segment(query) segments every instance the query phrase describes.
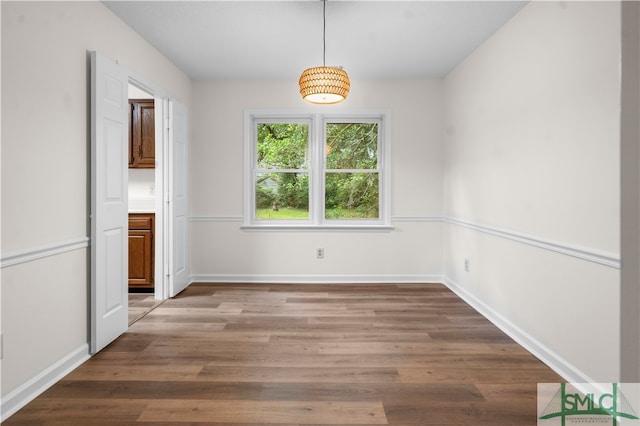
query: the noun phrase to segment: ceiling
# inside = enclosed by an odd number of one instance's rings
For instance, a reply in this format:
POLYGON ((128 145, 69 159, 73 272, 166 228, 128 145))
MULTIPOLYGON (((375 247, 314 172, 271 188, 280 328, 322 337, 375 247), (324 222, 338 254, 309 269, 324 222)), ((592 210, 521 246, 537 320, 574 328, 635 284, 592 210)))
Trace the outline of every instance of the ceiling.
MULTIPOLYGON (((323 4, 321 0, 279 1, 210 1, 105 1, 106 6, 193 79, 262 78, 297 78, 305 68, 323 64, 323 4)), ((527 1, 367 1, 329 0, 326 4, 326 65, 343 66, 352 78, 391 78, 440 77, 445 75, 522 8, 527 1)))

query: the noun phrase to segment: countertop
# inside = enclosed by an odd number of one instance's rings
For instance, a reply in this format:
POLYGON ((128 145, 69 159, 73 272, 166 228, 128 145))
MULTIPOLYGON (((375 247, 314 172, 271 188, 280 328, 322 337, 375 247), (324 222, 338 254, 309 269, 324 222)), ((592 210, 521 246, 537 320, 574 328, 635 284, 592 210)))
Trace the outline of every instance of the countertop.
POLYGON ((136 199, 129 199, 128 210, 129 213, 155 213, 155 198, 140 198, 136 199))

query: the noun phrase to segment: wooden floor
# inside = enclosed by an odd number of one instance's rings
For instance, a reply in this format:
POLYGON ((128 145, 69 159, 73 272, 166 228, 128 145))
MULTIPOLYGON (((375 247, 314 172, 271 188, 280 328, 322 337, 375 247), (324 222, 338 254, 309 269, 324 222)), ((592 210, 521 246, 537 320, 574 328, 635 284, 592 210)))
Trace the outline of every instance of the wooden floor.
POLYGON ((162 425, 200 424, 255 425, 267 424, 296 425, 536 425, 536 383, 561 381, 560 377, 510 339, 442 285, 211 285, 193 284, 176 298, 166 301, 131 326, 128 332, 7 420, 5 425, 121 425, 143 423, 162 425))

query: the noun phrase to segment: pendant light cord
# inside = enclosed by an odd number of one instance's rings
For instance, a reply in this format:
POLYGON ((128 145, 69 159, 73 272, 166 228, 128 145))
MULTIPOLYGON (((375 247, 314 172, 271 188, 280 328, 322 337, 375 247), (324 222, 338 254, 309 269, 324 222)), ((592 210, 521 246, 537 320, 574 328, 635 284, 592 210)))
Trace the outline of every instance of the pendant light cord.
POLYGON ((326 66, 326 0, 322 0, 323 2, 323 66, 326 66))

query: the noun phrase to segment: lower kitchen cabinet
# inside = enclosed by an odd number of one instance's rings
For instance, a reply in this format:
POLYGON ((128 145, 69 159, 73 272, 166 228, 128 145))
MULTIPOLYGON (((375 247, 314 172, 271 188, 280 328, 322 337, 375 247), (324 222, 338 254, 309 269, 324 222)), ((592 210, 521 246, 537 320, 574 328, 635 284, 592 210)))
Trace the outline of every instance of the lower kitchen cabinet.
POLYGON ((139 289, 154 289, 154 244, 153 237, 154 231, 155 215, 150 213, 129 213, 129 273, 128 282, 129 290, 134 292, 139 289))

